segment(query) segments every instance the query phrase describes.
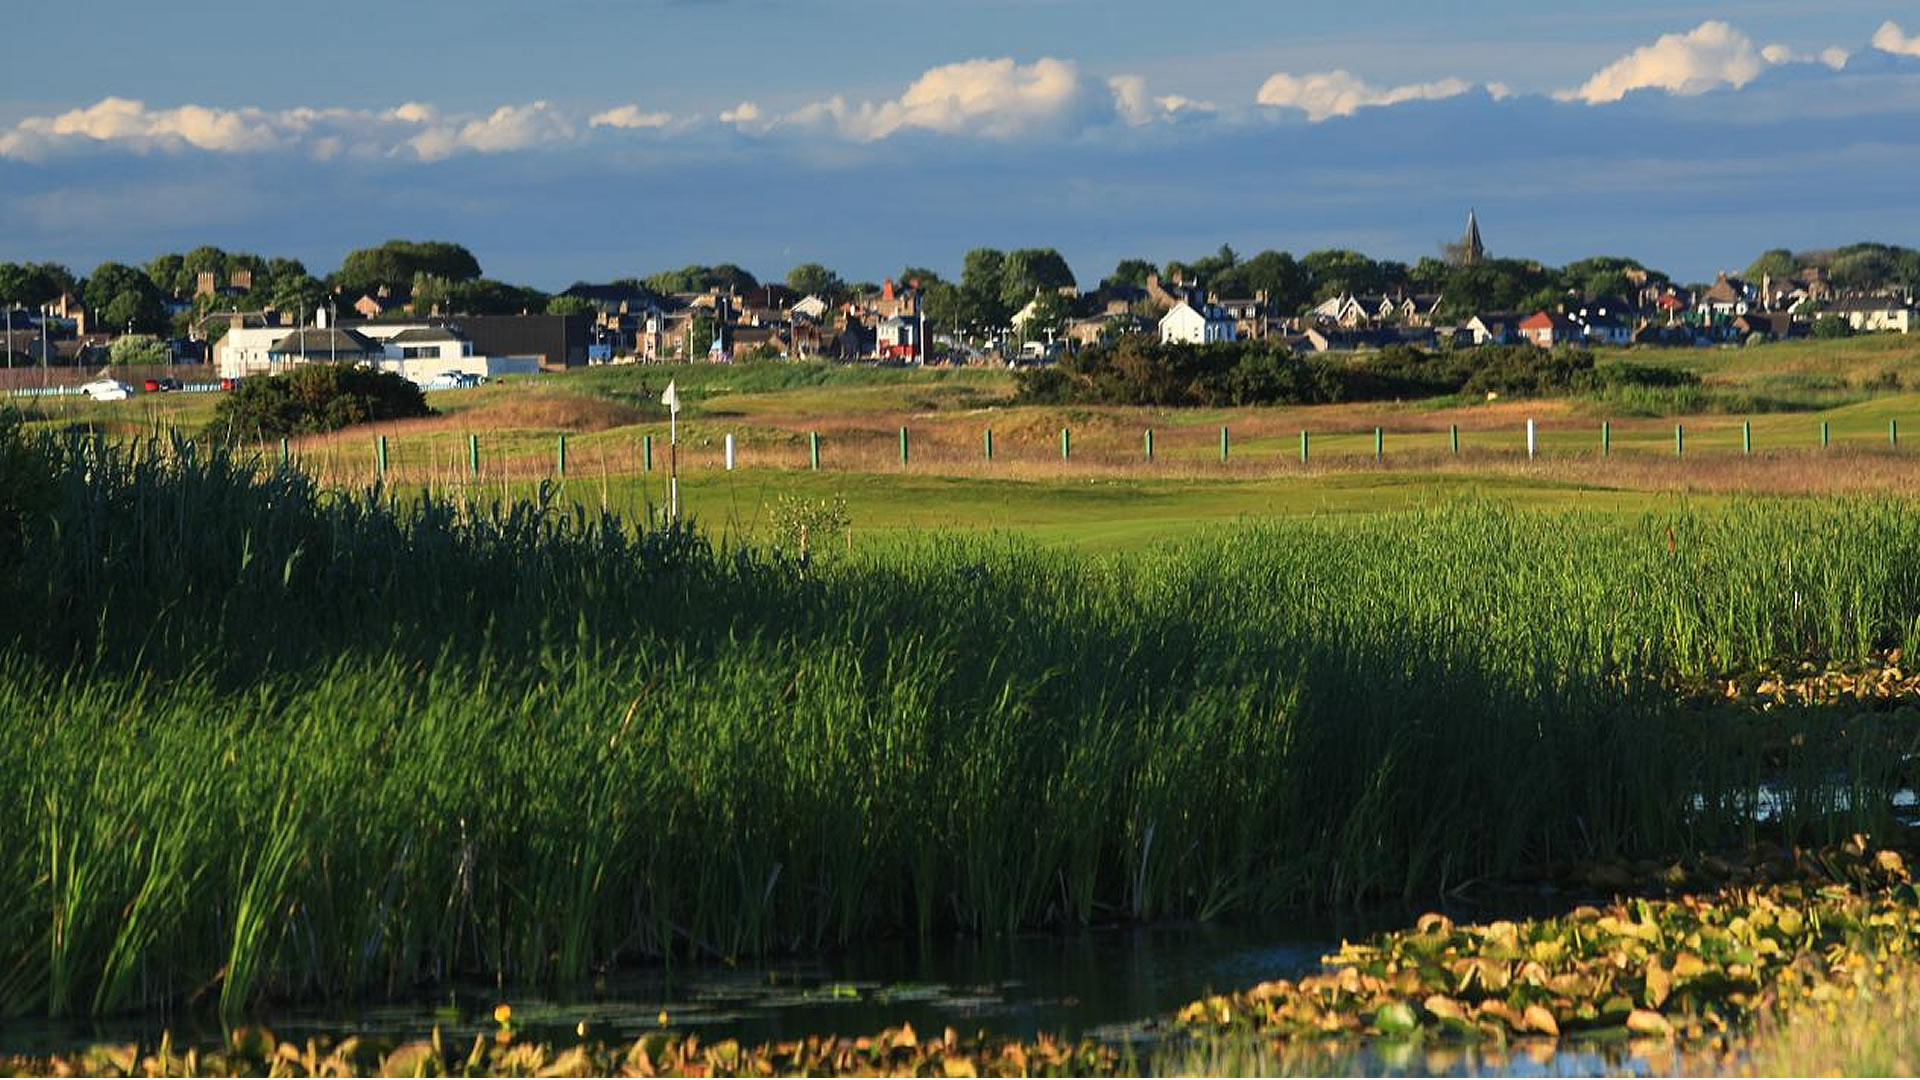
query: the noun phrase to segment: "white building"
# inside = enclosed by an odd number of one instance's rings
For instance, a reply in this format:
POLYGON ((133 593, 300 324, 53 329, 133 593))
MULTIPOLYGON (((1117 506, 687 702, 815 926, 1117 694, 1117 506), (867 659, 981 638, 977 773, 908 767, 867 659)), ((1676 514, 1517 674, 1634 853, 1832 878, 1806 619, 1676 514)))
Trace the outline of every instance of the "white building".
POLYGON ((1836 301, 1827 308, 1826 313, 1844 318, 1855 332, 1888 332, 1911 333, 1915 322, 1915 309, 1903 299, 1883 297, 1846 297, 1836 301))
POLYGON ((1171 310, 1159 322, 1160 341, 1164 344, 1206 344, 1237 340, 1235 320, 1223 309, 1210 303, 1199 309, 1183 300, 1171 310))
POLYGON ((457 372, 485 379, 512 374, 536 374, 540 369, 538 356, 476 356, 472 343, 449 327, 415 323, 369 323, 352 330, 322 326, 310 328, 237 328, 229 330, 215 346, 214 357, 221 379, 278 374, 307 363, 348 362, 367 364, 423 384, 443 373, 457 372))

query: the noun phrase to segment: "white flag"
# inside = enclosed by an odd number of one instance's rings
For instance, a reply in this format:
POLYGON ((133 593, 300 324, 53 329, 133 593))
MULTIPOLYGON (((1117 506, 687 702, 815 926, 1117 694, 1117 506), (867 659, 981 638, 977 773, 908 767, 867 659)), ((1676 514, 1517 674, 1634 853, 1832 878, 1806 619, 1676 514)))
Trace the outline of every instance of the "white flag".
POLYGON ((670 413, 677 414, 680 408, 680 402, 675 382, 671 380, 661 398, 661 402, 669 408, 670 413))

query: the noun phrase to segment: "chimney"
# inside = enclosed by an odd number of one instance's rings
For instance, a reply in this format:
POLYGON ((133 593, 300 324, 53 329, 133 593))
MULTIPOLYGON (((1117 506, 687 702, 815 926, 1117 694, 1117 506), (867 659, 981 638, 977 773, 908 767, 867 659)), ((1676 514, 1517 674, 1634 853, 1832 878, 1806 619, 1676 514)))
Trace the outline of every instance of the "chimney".
POLYGON ((883 301, 892 302, 895 298, 894 281, 889 277, 884 280, 882 296, 883 301))
POLYGON ((245 291, 251 291, 253 282, 252 270, 243 268, 232 271, 230 283, 234 288, 245 291))
POLYGON ((196 296, 212 295, 216 290, 216 275, 211 271, 200 271, 196 277, 196 296))

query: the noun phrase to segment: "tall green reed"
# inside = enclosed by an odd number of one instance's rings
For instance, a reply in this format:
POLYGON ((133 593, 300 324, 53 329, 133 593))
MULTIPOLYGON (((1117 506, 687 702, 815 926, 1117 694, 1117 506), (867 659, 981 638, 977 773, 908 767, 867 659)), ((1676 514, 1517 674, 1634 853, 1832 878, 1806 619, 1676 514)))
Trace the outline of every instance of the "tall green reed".
POLYGON ((1878 752, 1906 721, 1806 719, 1846 734, 1786 752, 1741 716, 1678 709, 1661 680, 1906 644, 1916 615, 1920 526, 1898 502, 1755 502, 1710 515, 1683 509, 1630 522, 1463 503, 1358 523, 1320 520, 1242 527, 1137 556, 1089 559, 1007 539, 944 537, 813 567, 569 507, 557 496, 493 507, 320 490, 298 473, 156 443, 84 457, 44 445, 57 496, 28 529, 0 640, 0 1009, 7 1012, 108 1012, 211 993, 230 1015, 273 997, 345 999, 394 994, 463 975, 566 982, 629 961, 684 955, 736 956, 948 929, 990 934, 1114 919, 1199 916, 1438 891, 1557 859, 1672 851, 1775 831, 1808 840, 1884 824, 1905 763, 1878 752))

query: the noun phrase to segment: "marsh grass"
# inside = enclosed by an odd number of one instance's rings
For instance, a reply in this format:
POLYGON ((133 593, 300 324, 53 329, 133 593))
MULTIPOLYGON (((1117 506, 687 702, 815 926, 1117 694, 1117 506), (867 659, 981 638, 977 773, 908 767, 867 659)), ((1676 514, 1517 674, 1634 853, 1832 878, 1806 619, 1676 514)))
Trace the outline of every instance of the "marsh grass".
POLYGON ((1681 511, 1628 522, 1464 502, 1360 524, 1319 519, 1242 528, 1123 559, 1058 554, 1013 539, 936 536, 811 564, 556 501, 323 489, 303 471, 157 441, 125 446, 39 440, 55 491, 5 583, 0 696, 0 1011, 63 1015, 200 999, 235 1014, 267 998, 351 999, 404 993, 462 975, 566 982, 632 960, 694 955, 728 958, 895 934, 982 933, 1434 893, 1553 860, 1680 850, 1773 832, 1811 841, 1885 828, 1907 768, 1900 755, 1861 751, 1912 733, 1853 724, 1844 736, 1757 744, 1741 715, 1678 710, 1664 679, 1741 670, 1784 657, 1851 657, 1910 642, 1920 605, 1920 518, 1895 501, 1751 502, 1711 516, 1681 511), (1759 821, 1761 784, 1794 813, 1759 821))

